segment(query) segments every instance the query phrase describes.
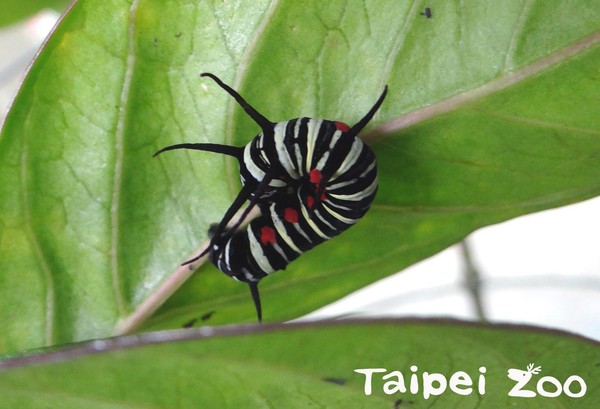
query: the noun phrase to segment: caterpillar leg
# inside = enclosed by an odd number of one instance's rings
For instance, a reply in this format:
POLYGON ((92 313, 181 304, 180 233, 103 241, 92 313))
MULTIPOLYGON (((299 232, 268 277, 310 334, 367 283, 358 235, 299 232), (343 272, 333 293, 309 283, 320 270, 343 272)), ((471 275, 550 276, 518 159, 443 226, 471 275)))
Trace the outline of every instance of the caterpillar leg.
POLYGON ((258 321, 260 324, 262 321, 262 311, 260 297, 258 289, 258 282, 250 282, 248 283, 250 290, 251 294, 256 310, 258 321))

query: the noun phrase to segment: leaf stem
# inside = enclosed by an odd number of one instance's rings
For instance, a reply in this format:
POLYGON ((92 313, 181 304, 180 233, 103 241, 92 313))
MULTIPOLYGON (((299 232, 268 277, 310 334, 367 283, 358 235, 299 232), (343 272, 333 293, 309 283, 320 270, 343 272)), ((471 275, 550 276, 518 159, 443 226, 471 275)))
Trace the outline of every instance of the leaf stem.
POLYGON ((480 272, 473 261, 470 246, 466 239, 459 243, 459 247, 465 264, 464 268, 465 280, 464 284, 471 297, 478 321, 483 322, 487 322, 487 320, 481 290, 481 285, 482 281, 480 272))

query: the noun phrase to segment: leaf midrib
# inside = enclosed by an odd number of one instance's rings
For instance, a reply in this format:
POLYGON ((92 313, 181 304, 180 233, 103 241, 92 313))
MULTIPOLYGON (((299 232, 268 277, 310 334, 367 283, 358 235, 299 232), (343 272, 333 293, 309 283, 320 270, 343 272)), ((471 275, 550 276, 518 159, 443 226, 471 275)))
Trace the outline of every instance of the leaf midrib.
POLYGON ((524 81, 568 59, 576 56, 590 47, 600 43, 600 31, 597 31, 579 41, 557 51, 516 71, 508 72, 504 75, 479 86, 454 95, 440 101, 392 119, 376 127, 361 137, 366 141, 374 141, 425 121, 450 112, 524 81))

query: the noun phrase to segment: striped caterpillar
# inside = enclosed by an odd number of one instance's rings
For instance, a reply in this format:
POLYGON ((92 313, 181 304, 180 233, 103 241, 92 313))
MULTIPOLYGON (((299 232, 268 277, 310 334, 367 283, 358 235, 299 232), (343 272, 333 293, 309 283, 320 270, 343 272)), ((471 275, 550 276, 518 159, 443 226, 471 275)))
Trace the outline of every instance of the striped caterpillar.
POLYGON ((242 188, 218 225, 211 227, 211 242, 204 251, 183 264, 192 263, 206 254, 215 266, 230 277, 249 285, 259 321, 263 320, 258 284, 261 279, 274 272, 282 269, 306 251, 341 233, 359 220, 368 210, 377 192, 377 170, 375 157, 371 149, 358 138, 358 134, 370 121, 381 105, 387 92, 387 87, 373 106, 361 120, 351 127, 342 122, 303 117, 275 123, 262 116, 234 90, 212 73, 202 73, 214 81, 231 96, 263 130, 246 145, 242 147, 208 143, 185 143, 168 146, 156 152, 154 157, 168 150, 189 149, 214 152, 235 157, 239 163, 242 188), (242 229, 241 224, 255 205, 262 213, 242 229), (233 216, 248 201, 248 205, 232 228, 227 227, 233 216))

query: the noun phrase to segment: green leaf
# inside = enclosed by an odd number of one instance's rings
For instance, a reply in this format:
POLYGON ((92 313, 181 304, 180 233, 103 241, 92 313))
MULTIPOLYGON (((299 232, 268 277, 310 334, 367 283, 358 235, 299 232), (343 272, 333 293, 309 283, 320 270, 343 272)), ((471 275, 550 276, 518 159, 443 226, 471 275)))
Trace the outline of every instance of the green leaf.
POLYGON ((128 1, 76 2, 33 65, 5 122, 0 142, 0 350, 9 351, 99 337, 134 329, 163 299, 169 299, 145 328, 177 327, 194 318, 210 315, 213 324, 256 320, 247 287, 226 278, 211 266, 205 266, 172 297, 163 284, 185 279, 186 269, 173 270, 206 240, 208 226, 220 219, 240 187, 235 164, 218 155, 195 152, 173 152, 152 160, 152 154, 163 146, 184 141, 246 144, 259 130, 223 91, 209 80, 197 77, 201 71, 213 72, 242 93, 265 116, 277 122, 299 116, 325 117, 354 123, 368 110, 387 83, 390 93, 365 138, 377 152, 380 180, 380 191, 371 212, 347 233, 313 250, 261 284, 265 318, 270 321, 296 317, 441 250, 477 228, 527 213, 587 199, 600 193, 598 86, 600 11, 592 1, 472 3, 467 6, 457 0, 432 3, 433 18, 420 15, 422 3, 385 0, 310 2, 128 1))
MULTIPOLYGON (((518 408, 592 408, 600 404, 600 393, 597 382, 599 344, 562 333, 544 332, 524 327, 488 327, 457 322, 397 321, 206 328, 157 333, 98 341, 0 362, 0 391, 5 407, 34 408, 50 407, 71 408, 112 408, 116 407, 189 408, 207 407, 292 408, 322 407, 341 408, 446 408, 451 407, 518 408), (565 392, 554 398, 539 396, 528 398, 509 397, 508 392, 517 384, 506 376, 509 369, 526 371, 528 364, 542 368, 522 389, 537 392, 536 385, 542 377, 553 377, 563 386, 572 375, 580 376, 588 389, 581 398, 570 398, 565 392), (462 370, 471 381, 470 392, 464 395, 453 392, 449 385, 444 389, 433 383, 439 391, 425 399, 424 372, 441 375, 449 382, 453 374, 462 370), (383 384, 398 377, 382 380, 382 376, 393 371, 401 371, 407 392, 384 393, 383 384), (373 374, 371 395, 365 395, 365 375, 354 370, 384 368, 386 372, 373 374), (419 386, 418 393, 410 393, 410 383, 414 372, 419 386)), ((580 391, 578 382, 572 382, 568 389, 572 394, 580 391)), ((543 383, 545 391, 554 391, 551 383, 543 383)))
POLYGON ((70 2, 66 0, 3 0, 0 12, 0 27, 17 22, 28 17, 45 8, 50 8, 59 11, 65 10, 70 2))

